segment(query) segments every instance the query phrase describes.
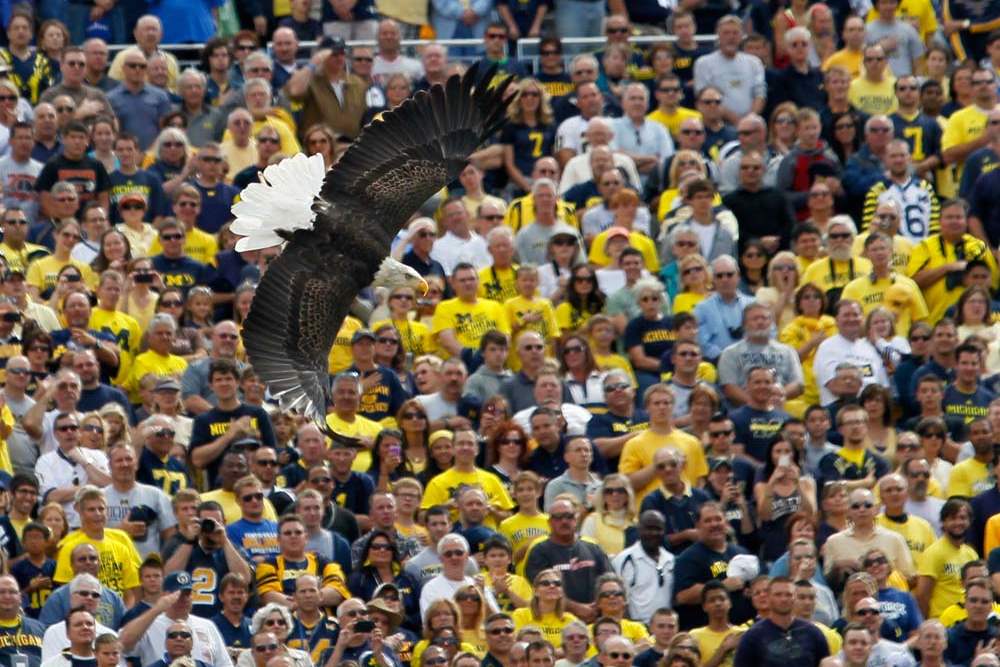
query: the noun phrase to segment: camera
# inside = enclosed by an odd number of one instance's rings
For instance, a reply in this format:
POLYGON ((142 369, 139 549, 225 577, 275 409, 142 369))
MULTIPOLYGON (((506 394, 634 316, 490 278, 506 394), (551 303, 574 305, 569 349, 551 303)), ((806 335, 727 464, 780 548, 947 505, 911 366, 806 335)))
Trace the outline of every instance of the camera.
POLYGON ((218 523, 214 519, 210 518, 206 518, 201 520, 200 525, 200 529, 203 534, 212 534, 216 531, 218 527, 218 523))
POLYGON ((365 633, 370 632, 374 630, 375 626, 374 622, 370 620, 360 620, 353 626, 353 631, 359 633, 365 633))
POLYGON ((743 326, 738 326, 736 327, 727 327, 728 332, 732 339, 739 340, 743 338, 743 326))
POLYGON ((82 281, 82 276, 72 273, 68 273, 63 275, 68 283, 78 283, 82 281))
POLYGON ((137 284, 152 284, 154 281, 154 274, 150 273, 137 273, 134 278, 134 282, 137 284))
POLYGON ((6 312, 8 313, 3 313, 2 318, 4 322, 16 323, 21 321, 21 316, 19 312, 6 312))

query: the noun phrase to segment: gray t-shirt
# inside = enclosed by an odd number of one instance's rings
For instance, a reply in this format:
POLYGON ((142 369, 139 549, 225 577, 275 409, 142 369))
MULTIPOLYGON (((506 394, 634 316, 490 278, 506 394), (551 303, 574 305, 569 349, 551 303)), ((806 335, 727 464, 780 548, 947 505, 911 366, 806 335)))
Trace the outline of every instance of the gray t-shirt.
POLYGON ((719 50, 697 58, 694 67, 694 88, 697 93, 708 86, 714 86, 722 92, 724 107, 741 116, 751 112, 754 99, 766 97, 765 69, 759 58, 750 54, 739 52, 731 59, 725 57, 719 50))
POLYGON ((144 538, 133 537, 133 542, 142 557, 161 550, 160 532, 178 525, 169 499, 161 490, 145 484, 137 483, 128 492, 120 492, 112 484, 104 488, 108 506, 107 523, 108 527, 118 527, 122 521, 129 520, 130 515, 134 510, 138 516, 134 520, 144 520, 148 527, 144 538))
POLYGON ((924 54, 925 48, 918 33, 910 23, 905 20, 898 19, 889 24, 877 19, 866 24, 865 38, 866 44, 873 44, 890 37, 895 38, 896 42, 896 48, 892 50, 887 50, 888 64, 893 75, 897 77, 913 74, 913 62, 924 54))
POLYGON ((718 362, 718 377, 720 386, 730 384, 742 387, 746 384, 748 372, 752 367, 763 366, 776 369, 779 382, 784 385, 794 382, 803 383, 803 372, 797 353, 789 346, 772 340, 765 345, 752 344, 744 338, 723 350, 718 362))
POLYGON ((457 404, 445 400, 438 391, 436 393, 428 395, 419 395, 415 397, 427 414, 428 421, 434 421, 457 415, 457 404))
POLYGON ((0 159, 0 184, 3 196, 2 201, 5 208, 16 206, 22 209, 30 222, 36 222, 39 214, 39 201, 38 194, 34 189, 35 182, 43 167, 42 163, 30 158, 26 163, 19 163, 14 160, 12 154, 0 159))
POLYGON ((15 424, 12 432, 7 439, 8 450, 15 473, 25 473, 34 474, 35 465, 40 454, 37 444, 25 431, 22 425, 22 419, 24 415, 35 403, 34 399, 26 395, 21 400, 15 400, 5 393, 4 398, 15 419, 15 424))
MULTIPOLYGON (((520 263, 528 263, 538 265, 544 264, 547 260, 547 247, 549 239, 557 233, 569 233, 579 238, 579 234, 575 229, 564 223, 557 223, 553 225, 544 225, 536 222, 520 229, 515 238, 515 247, 520 263)), ((582 239, 580 243, 582 248, 582 239)))
POLYGON ((497 373, 482 365, 472 374, 468 377, 463 390, 463 395, 470 395, 476 397, 479 401, 484 402, 489 398, 500 393, 501 384, 513 374, 508 370, 497 373))

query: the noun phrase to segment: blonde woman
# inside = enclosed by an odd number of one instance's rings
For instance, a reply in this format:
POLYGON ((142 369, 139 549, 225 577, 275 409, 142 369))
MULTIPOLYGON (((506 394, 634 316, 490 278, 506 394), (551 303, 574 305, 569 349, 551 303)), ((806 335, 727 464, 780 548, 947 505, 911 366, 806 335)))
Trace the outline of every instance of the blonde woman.
POLYGON ((594 510, 584 521, 580 532, 581 536, 594 539, 611 559, 625 547, 625 530, 636 523, 638 513, 635 495, 627 476, 615 473, 606 475, 593 500, 594 510))
POLYGON ((799 282, 798 262, 794 253, 787 251, 780 251, 772 257, 768 265, 766 274, 767 278, 766 285, 759 288, 755 295, 756 300, 771 306, 775 321, 779 331, 787 325, 796 317, 795 304, 796 289, 799 282))
MULTIPOLYGON (((667 181, 667 187, 661 195, 658 206, 658 219, 662 220, 672 213, 679 196, 681 182, 685 175, 692 174, 700 178, 709 178, 709 172, 708 167, 703 157, 694 150, 683 149, 676 152, 670 164, 667 181)), ((661 232, 661 239, 665 234, 661 232)))
POLYGON ((109 448, 117 444, 122 444, 131 445, 131 436, 125 411, 120 404, 112 402, 101 407, 99 413, 105 424, 105 439, 106 447, 109 448))
POLYGON ((531 191, 531 176, 535 162, 541 157, 552 154, 556 128, 554 123, 549 94, 537 80, 529 77, 520 80, 516 85, 516 96, 513 102, 508 108, 508 123, 501 134, 500 143, 503 147, 503 162, 509 177, 520 190, 522 194, 531 191))
POLYGON ((834 317, 826 314, 826 293, 813 283, 806 283, 796 290, 794 301, 795 318, 781 329, 778 337, 779 341, 792 347, 796 350, 803 369, 804 391, 800 399, 806 406, 818 403, 819 393, 813 369, 813 363, 817 348, 825 339, 838 333, 834 317))
POLYGON ((462 643, 474 647, 473 653, 482 659, 488 650, 485 628, 485 621, 488 609, 483 592, 475 585, 462 585, 456 592, 454 598, 459 607, 461 619, 461 625, 458 629, 462 643))
POLYGON ((83 417, 80 424, 80 442, 82 446, 107 452, 106 439, 107 427, 103 418, 96 412, 90 412, 83 417))
MULTIPOLYGON (((422 639, 414 646, 412 654, 411 667, 420 667, 422 654, 430 645, 436 634, 442 630, 449 629, 457 634, 461 625, 461 613, 457 604, 452 599, 439 599, 429 605, 424 614, 423 620, 422 639)), ((474 647, 463 643, 456 649, 474 653, 474 647)))
POLYGON ((430 330, 426 324, 411 318, 411 313, 415 312, 417 301, 416 293, 412 287, 401 286, 392 289, 387 300, 389 318, 373 322, 370 327, 374 331, 390 323, 399 333, 400 341, 404 350, 415 358, 432 351, 433 341, 430 330))
POLYGON ((564 610, 565 596, 561 571, 554 569, 546 569, 538 573, 533 580, 533 595, 528 607, 514 610, 511 615, 518 631, 529 625, 541 629, 543 635, 558 649, 562 647, 562 629, 571 622, 579 620, 576 616, 564 610))
POLYGON ((680 258, 677 263, 680 280, 680 291, 674 298, 672 306, 674 315, 686 312, 692 312, 697 304, 706 298, 712 290, 712 279, 709 265, 700 254, 696 253, 680 258))

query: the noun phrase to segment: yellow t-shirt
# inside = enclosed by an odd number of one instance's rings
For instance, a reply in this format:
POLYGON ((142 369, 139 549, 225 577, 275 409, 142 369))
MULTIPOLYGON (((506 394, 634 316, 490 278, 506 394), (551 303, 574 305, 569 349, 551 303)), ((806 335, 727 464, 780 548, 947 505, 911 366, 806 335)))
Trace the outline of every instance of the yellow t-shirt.
MULTIPOLYGON (((415 358, 433 351, 433 341, 429 327, 421 322, 414 320, 401 321, 386 319, 371 323, 371 331, 377 331, 383 326, 390 324, 398 330, 403 349, 415 358)), ((351 362, 348 358, 348 367, 351 362)))
POLYGON ((863 257, 854 257, 849 261, 839 261, 828 258, 823 258, 812 263, 801 276, 799 284, 802 285, 811 282, 825 292, 835 288, 843 288, 852 280, 858 277, 866 275, 872 271, 872 267, 870 261, 863 257))
POLYGON ((555 317, 558 326, 562 332, 577 332, 585 326, 593 313, 582 311, 574 307, 568 301, 564 301, 555 308, 555 317))
POLYGON ((158 245, 158 235, 156 230, 150 223, 142 223, 141 230, 135 230, 124 223, 119 223, 114 227, 119 231, 128 239, 133 258, 140 258, 150 256, 150 249, 155 241, 158 245))
POLYGON ((79 270, 83 278, 84 283, 92 290, 96 289, 98 280, 97 276, 90 266, 80 261, 72 259, 61 261, 52 254, 33 261, 28 268, 25 280, 28 284, 37 288, 40 292, 44 293, 48 290, 54 288, 57 282, 59 271, 71 264, 79 270))
POLYGON ((848 70, 852 79, 860 77, 863 58, 863 51, 860 50, 855 52, 845 48, 832 53, 823 63, 821 68, 824 72, 835 66, 839 66, 848 70))
MULTIPOLYGON (((943 152, 955 146, 963 144, 978 138, 985 132, 987 123, 987 112, 972 103, 949 116, 940 144, 943 152)), ((964 168, 964 161, 954 164, 954 170, 956 182, 960 182, 964 168)))
MULTIPOLYGON (((506 488, 497 476, 487 471, 477 468, 470 472, 461 472, 452 468, 432 478, 427 485, 421 504, 421 509, 427 509, 434 505, 446 504, 462 486, 475 486, 481 488, 487 497, 488 503, 504 510, 512 510, 515 505, 506 488)), ((483 524, 495 530, 497 526, 491 515, 483 524)), ((452 515, 453 520, 457 520, 457 510, 453 510, 452 515)))
POLYGON ((142 334, 142 330, 138 322, 134 317, 117 310, 107 310, 94 306, 88 327, 114 336, 120 349, 134 354, 139 350, 142 334))
MULTIPOLYGON (((668 436, 660 435, 648 430, 631 439, 624 445, 619 464, 619 472, 626 475, 635 472, 652 464, 655 453, 662 447, 671 447, 681 452, 685 458, 683 477, 688 484, 695 486, 701 478, 708 474, 708 466, 701 442, 693 436, 675 428, 668 436)), ((635 489, 636 503, 641 503, 642 499, 661 485, 659 480, 655 475, 643 489, 635 489)))
POLYGON ((561 648, 562 642, 562 630, 572 622, 578 620, 573 614, 564 611, 560 618, 550 611, 539 618, 533 617, 532 610, 528 607, 515 610, 511 615, 517 631, 529 626, 539 629, 546 640, 556 648, 561 648))
POLYGON ((129 392, 130 401, 134 404, 138 404, 142 401, 139 392, 139 383, 145 375, 151 373, 156 376, 161 377, 171 376, 178 378, 186 370, 188 363, 184 358, 173 354, 161 355, 152 350, 148 350, 134 357, 128 377, 123 387, 129 392))
POLYGON ((617 353, 613 353, 605 355, 594 352, 594 360, 600 370, 604 370, 619 369, 627 373, 631 379, 633 386, 637 386, 637 381, 631 364, 627 358, 617 353))
POLYGON ((0 243, 0 253, 6 261, 7 265, 10 270, 19 270, 26 272, 29 265, 38 259, 49 255, 50 251, 44 246, 29 243, 25 242, 22 248, 16 250, 5 243, 0 243))
MULTIPOLYGON (((901 272, 905 272, 914 244, 908 239, 899 235, 893 235, 893 247, 891 265, 893 269, 901 272)), ((869 232, 863 232, 856 237, 852 247, 853 252, 856 257, 863 257, 864 243, 869 236, 869 232)))
MULTIPOLYGON (((533 200, 533 195, 530 193, 522 197, 513 200, 506 210, 504 224, 511 228, 515 233, 524 227, 528 226, 536 221, 533 200)), ((558 220, 578 229, 580 224, 575 215, 575 206, 558 198, 556 206, 556 216, 558 220)))
POLYGON ((485 267, 479 271, 479 298, 489 299, 501 303, 518 295, 516 287, 516 273, 517 265, 515 264, 510 267, 498 269, 494 267, 485 267))
MULTIPOLYGON (((902 20, 916 19, 921 40, 926 43, 931 36, 938 30, 938 24, 933 6, 929 0, 900 0, 896 12, 896 17, 902 20)), ((866 16, 866 22, 876 21, 878 14, 873 7, 866 16)))
POLYGON ((706 298, 706 294, 685 291, 677 294, 674 299, 672 309, 674 315, 687 312, 692 312, 697 305, 706 298))
POLYGON ((971 457, 955 465, 951 470, 947 489, 949 497, 958 496, 970 498, 992 488, 995 483, 992 477, 992 471, 991 467, 971 457))
MULTIPOLYGON (((206 264, 216 266, 216 256, 219 250, 218 242, 215 236, 197 228, 186 229, 184 247, 184 253, 194 260, 206 264)), ((149 256, 154 256, 163 252, 157 235, 149 250, 149 256)))
MULTIPOLYGON (((531 584, 522 576, 515 574, 510 575, 509 585, 512 592, 524 600, 530 602, 533 594, 533 590, 531 584)), ((512 613, 516 608, 508 596, 500 593, 494 588, 494 594, 501 612, 512 613)), ((485 580, 485 584, 488 588, 493 586, 493 577, 485 570, 483 574, 485 580)))
MULTIPOLYGON (((934 235, 923 240, 914 247, 906 273, 912 279, 920 270, 936 268, 957 260, 954 244, 945 243, 941 235, 934 235)), ((964 288, 960 283, 952 289, 948 289, 946 278, 942 278, 922 290, 929 312, 929 322, 937 322, 942 318, 949 307, 956 303, 964 288)), ((1000 275, 993 255, 982 241, 966 233, 962 240, 965 260, 981 259, 991 267, 994 288, 1000 275)))
POLYGON ((561 334, 560 326, 557 322, 556 312, 550 300, 543 297, 535 297, 531 299, 521 296, 516 296, 507 300, 503 304, 507 319, 513 330, 519 332, 525 329, 537 332, 547 342, 558 340, 561 334), (529 323, 524 321, 524 316, 532 313, 541 313, 541 320, 529 323))
MULTIPOLYGON (((823 330, 827 337, 837 334, 837 327, 834 318, 828 315, 823 315, 818 318, 798 316, 779 332, 778 340, 796 350, 808 341, 818 330, 823 330)), ((803 372, 804 387, 801 399, 806 405, 819 404, 819 392, 813 367, 813 363, 817 348, 815 346, 805 357, 800 359, 803 372)))
MULTIPOLYGON (((741 632, 741 628, 733 626, 722 632, 711 630, 707 625, 689 630, 689 634, 698 642, 703 665, 707 664, 717 652, 725 638, 731 634, 741 632)), ((735 648, 727 653, 724 659, 719 663, 719 667, 732 667, 735 654, 735 648)))
POLYGON ((814 625, 822 632, 827 641, 831 656, 837 654, 840 650, 842 646, 842 639, 839 633, 831 628, 817 621, 813 621, 814 625))
POLYGON ((884 114, 888 115, 896 111, 898 107, 898 101, 894 92, 895 78, 886 71, 881 82, 877 83, 872 82, 860 76, 852 80, 848 91, 848 98, 852 106, 868 115, 884 114))
POLYGON ((355 332, 364 327, 363 323, 355 317, 348 315, 344 320, 336 336, 328 357, 328 370, 330 374, 337 374, 349 368, 353 363, 351 348, 351 340, 355 332))
POLYGON ((659 108, 647 115, 647 119, 658 122, 664 126, 670 133, 674 141, 678 141, 679 137, 680 127, 684 120, 691 118, 701 119, 702 113, 685 107, 678 107, 674 112, 669 114, 659 108))
MULTIPOLYGON (((229 525, 242 519, 242 510, 234 492, 225 490, 221 488, 202 494, 202 501, 214 501, 219 503, 223 509, 224 517, 226 524, 229 525)), ((264 503, 263 518, 267 520, 277 521, 277 515, 272 505, 266 497, 264 503)))
POLYGON ((60 585, 69 582, 74 576, 70 560, 71 553, 79 544, 92 544, 98 552, 100 561, 98 579, 103 585, 122 595, 128 590, 140 586, 138 569, 141 563, 141 558, 130 536, 122 530, 106 528, 103 540, 93 540, 80 530, 72 531, 60 543, 53 580, 60 585))
POLYGON ((919 287, 909 278, 902 274, 892 273, 889 278, 880 278, 873 282, 869 274, 857 278, 846 285, 841 294, 841 299, 852 299, 861 303, 865 317, 877 307, 884 305, 884 298, 886 290, 892 285, 900 286, 909 293, 910 307, 897 311, 896 334, 902 336, 908 336, 911 323, 915 321, 926 320, 929 314, 927 306, 919 287))
MULTIPOLYGON (((648 236, 638 231, 629 231, 629 245, 642 253, 646 269, 655 274, 660 271, 660 264, 655 244, 648 236)), ((599 267, 605 267, 611 264, 611 258, 605 253, 605 244, 609 229, 601 232, 592 240, 588 261, 599 267)))
POLYGON ((877 516, 878 524, 901 535, 904 539, 913 556, 914 562, 936 538, 932 526, 924 519, 912 514, 908 515, 907 522, 902 524, 891 520, 884 513, 877 516))
MULTIPOLYGON (((357 438, 361 437, 373 440, 383 428, 381 424, 359 414, 355 415, 354 422, 348 422, 339 417, 334 411, 326 416, 326 422, 329 428, 336 433, 349 437, 357 438)), ((363 448, 358 452, 352 465, 352 471, 366 473, 371 465, 371 453, 369 449, 363 448)))
POLYGON ((980 558, 971 546, 964 544, 957 548, 952 545, 948 538, 943 536, 934 541, 923 553, 918 561, 918 575, 931 577, 934 581, 929 608, 929 618, 937 618, 947 607, 964 599, 964 590, 961 580, 961 568, 965 563, 980 558))
MULTIPOLYGON (((525 547, 539 537, 547 536, 550 531, 548 515, 544 513, 533 516, 527 516, 518 512, 503 520, 498 527, 498 532, 510 541, 514 553, 525 547)), ((523 554, 527 556, 527 548, 523 554)), ((519 563, 524 561, 523 556, 519 563)))
POLYGON ((502 305, 489 299, 478 299, 472 304, 467 303, 456 297, 440 302, 437 306, 433 317, 431 331, 435 336, 446 329, 451 329, 459 343, 463 347, 475 350, 479 348, 480 338, 489 330, 494 329, 510 336, 511 329, 502 305))

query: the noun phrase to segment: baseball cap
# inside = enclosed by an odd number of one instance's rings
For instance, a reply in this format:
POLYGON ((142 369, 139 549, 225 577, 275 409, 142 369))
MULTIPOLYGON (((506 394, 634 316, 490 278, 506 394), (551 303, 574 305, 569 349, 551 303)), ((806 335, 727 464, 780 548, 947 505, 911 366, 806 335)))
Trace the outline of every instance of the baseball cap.
POLYGON ((188 591, 192 590, 192 579, 189 573, 185 571, 174 571, 165 577, 163 585, 163 590, 168 593, 185 590, 188 591))
POLYGON ((727 467, 732 471, 732 464, 730 460, 726 458, 718 457, 709 459, 709 467, 710 471, 714 471, 722 467, 727 467))
POLYGON ((631 238, 628 230, 620 226, 613 226, 606 231, 605 244, 606 244, 615 238, 621 237, 627 239, 631 238))
POLYGON ((335 53, 346 53, 346 44, 342 37, 334 36, 325 36, 319 41, 318 46, 319 50, 328 49, 335 53))
POLYGON ((173 378, 167 377, 159 380, 154 387, 154 391, 180 391, 181 388, 179 383, 173 378))
POLYGON ((351 345, 357 343, 363 339, 368 339, 374 342, 376 339, 375 334, 371 330, 367 329, 360 329, 354 333, 351 340, 351 345))
POLYGON ((129 202, 136 202, 146 205, 146 197, 140 192, 132 191, 125 194, 120 198, 118 203, 119 207, 129 202))

